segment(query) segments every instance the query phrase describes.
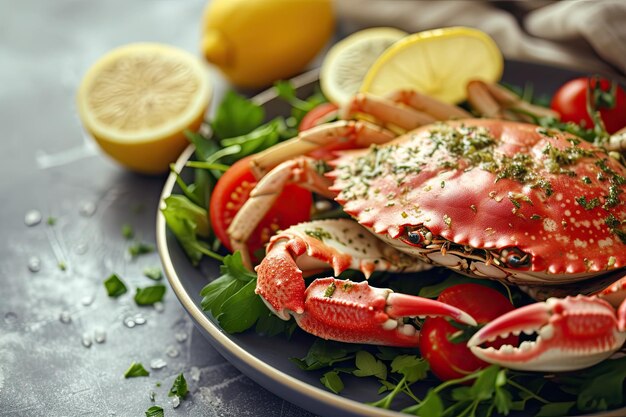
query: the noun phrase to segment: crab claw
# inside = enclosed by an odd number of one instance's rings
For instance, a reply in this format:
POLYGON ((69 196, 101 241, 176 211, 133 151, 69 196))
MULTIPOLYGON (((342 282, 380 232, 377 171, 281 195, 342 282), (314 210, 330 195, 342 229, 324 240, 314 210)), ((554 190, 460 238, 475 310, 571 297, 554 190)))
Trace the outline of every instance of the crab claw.
POLYGON ((562 299, 550 298, 545 302, 537 303, 514 310, 498 318, 481 329, 469 340, 467 345, 476 356, 487 362, 500 365, 507 368, 531 371, 571 371, 591 366, 609 357, 621 347, 626 339, 624 328, 619 325, 615 310, 606 302, 596 297, 576 296, 562 299), (517 348, 507 344, 499 349, 479 347, 484 342, 513 333, 518 334, 522 332, 529 335, 537 333, 536 339, 523 341, 517 348))
POLYGON ((391 290, 371 287, 367 282, 355 282, 328 277, 316 279, 306 289, 302 269, 315 270, 329 265, 333 268, 336 275, 348 268, 361 270, 367 277, 377 268, 388 270, 414 270, 423 268, 413 260, 408 265, 405 256, 383 244, 351 220, 326 220, 293 226, 272 238, 265 258, 257 268, 258 277, 256 291, 275 314, 284 320, 292 315, 303 330, 323 338, 354 343, 363 343, 413 347, 419 344, 419 334, 408 318, 419 316, 446 316, 466 324, 475 325, 474 319, 460 309, 429 299, 396 293, 391 290))
POLYGON ((355 282, 330 278, 322 278, 314 281, 306 291, 305 308, 303 313, 294 315, 299 326, 304 330, 323 338, 353 343, 362 343, 412 347, 417 346, 419 342, 419 333, 413 325, 404 319, 420 316, 446 316, 466 324, 475 325, 475 320, 460 309, 437 301, 419 297, 396 293, 389 289, 371 287, 367 282, 355 282))

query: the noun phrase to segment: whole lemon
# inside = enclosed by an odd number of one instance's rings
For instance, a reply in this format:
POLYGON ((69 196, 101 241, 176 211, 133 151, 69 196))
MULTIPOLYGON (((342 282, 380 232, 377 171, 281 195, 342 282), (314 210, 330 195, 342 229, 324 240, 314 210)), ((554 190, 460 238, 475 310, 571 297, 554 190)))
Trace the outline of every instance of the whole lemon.
POLYGON ((201 47, 203 53, 208 61, 218 67, 231 82, 238 87, 255 88, 266 86, 277 80, 290 77, 302 71, 306 66, 320 51, 332 36, 334 29, 334 18, 332 0, 213 0, 207 6, 203 17, 201 47))

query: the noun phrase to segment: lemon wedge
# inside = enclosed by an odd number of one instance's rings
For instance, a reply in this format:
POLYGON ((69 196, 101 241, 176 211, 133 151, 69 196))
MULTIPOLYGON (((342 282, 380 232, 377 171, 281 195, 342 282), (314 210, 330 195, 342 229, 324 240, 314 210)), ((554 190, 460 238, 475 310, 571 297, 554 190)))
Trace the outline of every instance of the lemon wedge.
POLYGON ((120 47, 109 52, 92 65, 83 78, 78 91, 77 102, 80 119, 104 152, 124 166, 136 172, 154 174, 166 172, 188 143, 184 136, 185 129, 196 131, 202 122, 210 101, 212 90, 205 68, 199 59, 187 52, 167 45, 151 43, 138 43, 120 47))
POLYGON ((415 33, 400 40, 387 49, 372 65, 360 87, 360 91, 378 95, 384 95, 400 89, 412 89, 449 103, 457 103, 466 99, 466 84, 473 79, 479 79, 488 82, 497 82, 502 75, 503 65, 502 55, 492 38, 483 32, 475 29, 464 27, 451 27, 415 33))
POLYGON ((328 52, 322 64, 320 72, 320 85, 323 93, 329 100, 339 105, 345 105, 352 96, 357 93, 369 68, 388 47, 408 34, 398 29, 387 27, 375 27, 356 32, 352 34, 335 44, 328 52))

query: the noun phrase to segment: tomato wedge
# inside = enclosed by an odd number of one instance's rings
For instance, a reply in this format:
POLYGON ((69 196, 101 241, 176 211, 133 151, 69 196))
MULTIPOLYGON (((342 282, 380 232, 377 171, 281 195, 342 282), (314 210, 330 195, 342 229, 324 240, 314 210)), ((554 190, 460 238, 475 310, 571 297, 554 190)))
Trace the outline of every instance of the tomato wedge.
POLYGON ((299 126, 299 131, 301 132, 328 121, 332 119, 336 116, 338 110, 338 106, 332 103, 329 102, 318 105, 308 112, 302 119, 299 126))
MULTIPOLYGON (((448 339, 460 330, 444 318, 436 317, 426 319, 420 331, 420 350, 424 358, 428 360, 432 371, 438 378, 444 381, 462 377, 467 374, 488 366, 488 364, 474 356, 464 341, 456 343, 448 339)), ((442 292, 437 299, 442 302, 459 308, 472 315, 479 324, 484 324, 514 309, 509 299, 496 290, 482 285, 470 283, 451 286, 442 292)), ((518 345, 518 336, 510 336, 505 339, 499 339, 487 345, 497 348, 505 344, 518 345)))
MULTIPOLYGON (((250 168, 249 162, 251 157, 246 157, 236 162, 221 176, 216 185, 211 196, 209 208, 211 224, 216 235, 226 248, 233 251, 226 231, 233 220, 235 215, 248 198, 251 191, 257 182, 250 168)), ((248 248, 251 255, 263 247, 277 230, 284 229, 292 225, 309 220, 312 206, 312 197, 311 192, 295 185, 289 184, 278 197, 278 204, 271 208, 252 234, 248 242, 248 248)))

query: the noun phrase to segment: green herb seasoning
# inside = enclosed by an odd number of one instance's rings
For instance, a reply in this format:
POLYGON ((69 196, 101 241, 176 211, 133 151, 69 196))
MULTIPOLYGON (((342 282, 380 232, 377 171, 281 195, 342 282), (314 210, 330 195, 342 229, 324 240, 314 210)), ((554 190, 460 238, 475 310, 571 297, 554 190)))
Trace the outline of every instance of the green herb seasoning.
POLYGON ((146 243, 139 242, 130 246, 128 250, 130 255, 134 258, 141 255, 151 253, 155 250, 154 246, 151 245, 146 243))
POLYGON ((145 413, 145 417, 164 417, 164 411, 162 407, 158 406, 151 406, 145 413))
POLYGON ((158 281, 162 279, 162 272, 160 268, 158 267, 145 267, 143 271, 143 275, 153 280, 158 281))
POLYGON ((171 396, 176 396, 182 399, 187 395, 188 391, 187 383, 184 377, 183 373, 180 373, 174 381, 172 386, 169 391, 168 396, 173 397, 171 396))
POLYGON ((141 363, 136 362, 132 362, 130 366, 126 371, 124 374, 124 378, 128 378, 139 377, 149 376, 149 373, 144 367, 141 363))
POLYGON ((336 286, 333 281, 326 289, 324 293, 324 297, 331 298, 334 293, 336 289, 336 286))
POLYGON ((127 224, 126 224, 122 226, 121 233, 124 238, 128 240, 132 239, 134 236, 134 232, 131 226, 127 224))
POLYGON ((315 227, 317 228, 309 229, 305 230, 305 234, 318 240, 323 242, 325 238, 326 239, 330 240, 332 239, 332 235, 330 233, 319 227, 315 227))
POLYGON ((104 285, 107 291, 109 297, 114 297, 116 298, 127 292, 127 288, 123 281, 119 277, 117 274, 112 274, 104 281, 104 285))
POLYGON ((154 303, 162 301, 164 295, 166 290, 165 286, 161 284, 156 285, 143 288, 137 288, 137 290, 134 299, 137 305, 153 305, 154 303))

